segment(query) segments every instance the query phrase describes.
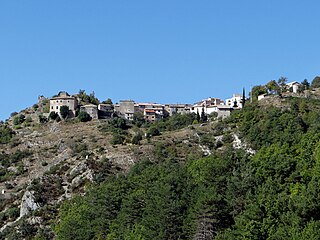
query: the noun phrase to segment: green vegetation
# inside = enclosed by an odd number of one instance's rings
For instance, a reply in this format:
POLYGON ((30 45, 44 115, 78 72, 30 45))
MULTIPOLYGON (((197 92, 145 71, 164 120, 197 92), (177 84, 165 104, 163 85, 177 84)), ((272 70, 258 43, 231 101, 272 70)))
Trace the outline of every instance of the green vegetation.
POLYGON ((66 119, 69 115, 69 107, 64 105, 65 106, 61 106, 60 109, 60 116, 64 119, 66 119))
POLYGON ((59 116, 56 112, 52 111, 52 113, 51 111, 48 117, 50 120, 56 120, 59 116))
MULTIPOLYGON (((319 191, 320 177, 320 100, 292 99, 287 100, 286 107, 278 108, 247 104, 245 109, 233 113, 232 117, 215 125, 214 135, 222 135, 223 148, 207 157, 201 158, 191 154, 183 161, 177 160, 175 147, 161 142, 156 144, 153 158, 141 160, 125 175, 113 177, 110 163, 106 160, 106 174, 99 181, 100 185, 94 185, 84 197, 77 197, 63 204, 59 212, 59 219, 54 228, 58 239, 264 239, 319 239, 320 221, 319 215, 320 207, 319 191), (229 131, 223 131, 228 127, 232 129, 257 152, 252 156, 244 150, 232 149, 233 134, 229 131)), ((150 125, 149 130, 170 131, 192 123, 197 116, 176 116, 150 125), (175 120, 184 119, 183 123, 175 120)), ((202 134, 200 138, 203 144, 211 145, 212 149, 220 147, 222 143, 215 143, 212 134, 202 134)), ((116 121, 112 126, 118 130, 116 121)), ((270 85, 270 91, 274 91, 270 85)))
POLYGON ((11 128, 6 125, 2 125, 1 127, 0 125, 0 144, 5 144, 10 142, 15 133, 11 128))
POLYGON ((16 116, 15 116, 13 120, 13 124, 15 125, 19 125, 23 123, 25 120, 25 115, 21 114, 16 116))
POLYGON ((319 88, 320 86, 320 77, 318 76, 316 76, 313 80, 311 84, 311 87, 314 88, 319 88))
POLYGON ((95 97, 95 93, 93 92, 88 95, 86 94, 85 90, 82 90, 80 89, 78 94, 77 95, 80 99, 80 103, 85 104, 91 104, 98 105, 100 103, 98 99, 95 97))
POLYGON ((79 115, 78 116, 79 121, 83 122, 87 122, 91 120, 92 119, 90 115, 86 112, 80 111, 79 115))

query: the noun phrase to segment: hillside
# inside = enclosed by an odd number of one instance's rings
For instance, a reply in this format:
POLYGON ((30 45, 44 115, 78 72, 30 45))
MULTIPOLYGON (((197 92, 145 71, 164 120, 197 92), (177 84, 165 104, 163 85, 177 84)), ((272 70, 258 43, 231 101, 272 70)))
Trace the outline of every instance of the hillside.
POLYGON ((196 239, 318 239, 320 227, 319 214, 319 188, 320 101, 315 98, 274 98, 250 104, 243 109, 232 113, 231 117, 224 120, 213 118, 202 124, 193 124, 194 116, 177 114, 164 121, 142 125, 118 120, 97 120, 83 123, 76 120, 40 123, 34 118, 16 127, 12 119, 1 126, 1 159, 0 189, 4 189, 1 195, 1 239, 196 239), (120 137, 122 144, 117 144, 120 137))

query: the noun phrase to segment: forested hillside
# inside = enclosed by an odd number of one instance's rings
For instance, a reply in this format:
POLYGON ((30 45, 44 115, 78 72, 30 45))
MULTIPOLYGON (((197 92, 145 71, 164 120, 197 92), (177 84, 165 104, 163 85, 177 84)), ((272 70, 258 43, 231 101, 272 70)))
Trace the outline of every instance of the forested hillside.
POLYGON ((204 156, 188 150, 184 158, 179 157, 179 143, 169 144, 159 137, 152 143, 156 145, 153 156, 143 157, 125 174, 108 176, 105 181, 92 185, 85 196, 75 198, 62 204, 53 228, 58 239, 320 239, 320 230, 320 100, 299 98, 288 98, 279 104, 264 104, 263 101, 246 107, 240 111, 234 112, 230 118, 210 124, 207 132, 199 132, 200 143, 207 146, 211 154, 204 156), (235 147, 235 142, 239 136, 243 147, 235 147))

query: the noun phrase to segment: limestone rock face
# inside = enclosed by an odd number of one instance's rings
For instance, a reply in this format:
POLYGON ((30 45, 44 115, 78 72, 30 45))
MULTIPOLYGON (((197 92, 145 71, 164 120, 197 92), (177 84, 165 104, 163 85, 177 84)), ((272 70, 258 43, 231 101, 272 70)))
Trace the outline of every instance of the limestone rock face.
POLYGON ((34 191, 29 191, 27 190, 24 194, 22 198, 22 200, 20 208, 20 218, 28 214, 29 214, 30 211, 33 211, 39 208, 40 208, 40 206, 39 204, 35 202, 34 191))

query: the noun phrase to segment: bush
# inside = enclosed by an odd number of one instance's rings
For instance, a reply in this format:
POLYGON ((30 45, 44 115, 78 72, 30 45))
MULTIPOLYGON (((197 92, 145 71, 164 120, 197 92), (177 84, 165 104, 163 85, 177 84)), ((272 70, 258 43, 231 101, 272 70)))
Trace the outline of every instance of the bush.
POLYGON ((0 128, 0 144, 2 144, 9 143, 15 133, 13 130, 6 125, 5 125, 1 127, 0 128))
POLYGON ((313 80, 311 84, 311 87, 314 88, 319 88, 320 86, 320 77, 318 76, 316 76, 313 80))
POLYGON ((86 122, 91 120, 92 118, 91 117, 87 112, 81 111, 78 116, 78 119, 82 122, 86 122))
POLYGON ((131 141, 132 143, 133 144, 137 144, 135 145, 139 144, 142 139, 142 134, 140 133, 138 133, 134 135, 131 141))
POLYGON ((117 133, 114 133, 112 138, 111 143, 113 145, 119 144, 123 144, 125 139, 125 138, 124 136, 117 133))
POLYGON ((12 117, 16 116, 17 115, 19 114, 17 112, 13 112, 9 115, 12 117))
POLYGON ((11 219, 17 219, 15 218, 19 217, 20 212, 18 208, 14 207, 13 208, 9 208, 6 212, 7 217, 11 219))
POLYGON ((147 134, 149 136, 159 136, 160 134, 160 133, 159 129, 155 126, 151 126, 148 131, 147 134))
POLYGON ((42 123, 46 123, 48 120, 45 116, 41 115, 39 115, 39 122, 42 123))
POLYGON ((55 112, 53 111, 52 113, 51 111, 48 117, 50 120, 55 120, 60 116, 55 112))
POLYGON ((15 118, 14 116, 13 124, 16 125, 22 124, 25 120, 25 116, 22 114, 21 114, 17 116, 15 118))

